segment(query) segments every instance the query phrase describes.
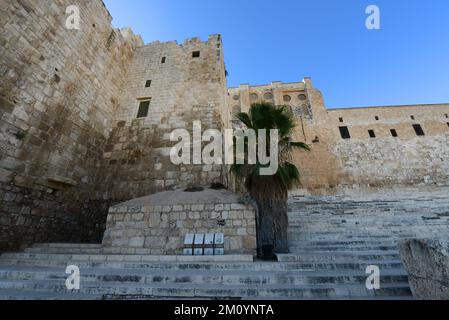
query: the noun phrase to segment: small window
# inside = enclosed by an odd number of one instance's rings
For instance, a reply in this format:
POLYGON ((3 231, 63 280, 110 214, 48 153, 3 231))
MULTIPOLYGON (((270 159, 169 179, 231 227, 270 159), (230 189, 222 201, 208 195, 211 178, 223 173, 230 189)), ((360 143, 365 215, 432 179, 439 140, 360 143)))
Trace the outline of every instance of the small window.
POLYGON ((268 92, 264 94, 264 99, 268 100, 272 100, 273 98, 273 94, 270 92, 268 92))
POLYGON ((376 136, 374 130, 368 130, 368 131, 370 138, 375 138, 376 136))
POLYGON ((149 107, 150 103, 150 100, 144 100, 146 101, 142 101, 139 103, 139 107, 138 111, 137 118, 143 118, 148 116, 149 107))
POLYGON ((255 102, 256 101, 258 100, 258 95, 256 93, 252 93, 250 96, 251 101, 255 102))
POLYGON ((449 115, 447 114, 445 114, 445 118, 449 118, 449 115))
POLYGON ((414 115, 412 115, 410 116, 412 120, 416 120, 415 119, 414 115))
POLYGON ((375 120, 378 121, 379 119, 379 117, 377 116, 375 116, 375 120))
POLYGON ((192 57, 195 58, 199 58, 200 56, 200 51, 195 51, 193 52, 192 53, 192 57))
POLYGON ((348 129, 349 128, 345 126, 343 127, 339 127, 339 130, 342 138, 345 139, 350 139, 350 134, 348 129))
POLYGON ((414 124, 413 127, 415 131, 417 136, 424 136, 425 134, 420 124, 414 124))
POLYGON ((397 131, 394 129, 390 129, 391 135, 394 137, 398 137, 397 131))
POLYGON ((162 57, 161 62, 163 65, 166 61, 166 57, 162 57))
POLYGON ((449 122, 447 124, 449 127, 449 122))
POLYGON ((342 122, 340 123, 344 122, 343 118, 341 116, 339 119, 339 122, 342 122))
POLYGON ((151 80, 147 80, 145 84, 145 86, 146 88, 151 86, 151 82, 153 82, 151 80))

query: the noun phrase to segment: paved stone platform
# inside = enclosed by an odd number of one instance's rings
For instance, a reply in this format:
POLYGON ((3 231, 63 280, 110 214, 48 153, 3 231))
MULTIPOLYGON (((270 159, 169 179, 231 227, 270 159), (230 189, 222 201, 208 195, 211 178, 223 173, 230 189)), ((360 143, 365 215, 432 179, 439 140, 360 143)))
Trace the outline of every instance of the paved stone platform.
POLYGON ((3 254, 0 258, 0 299, 229 299, 412 299, 407 276, 397 249, 397 240, 408 237, 448 238, 449 232, 449 189, 440 188, 432 191, 406 190, 382 193, 335 196, 298 196, 290 198, 289 211, 290 226, 289 233, 291 254, 279 255, 279 262, 269 262, 253 261, 251 256, 239 255, 218 257, 214 260, 201 261, 194 257, 106 254, 101 245, 53 244, 37 244, 21 253, 3 254), (78 292, 65 289, 65 268, 69 263, 79 266, 81 273, 81 288, 78 292), (381 289, 368 291, 365 286, 367 265, 379 266, 381 289))

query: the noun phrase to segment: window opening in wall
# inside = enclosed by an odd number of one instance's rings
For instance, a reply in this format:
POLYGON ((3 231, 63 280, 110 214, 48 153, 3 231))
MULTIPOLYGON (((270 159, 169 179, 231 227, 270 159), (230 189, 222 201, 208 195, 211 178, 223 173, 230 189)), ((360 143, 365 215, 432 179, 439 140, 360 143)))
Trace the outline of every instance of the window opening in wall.
POLYGON ((341 116, 339 119, 339 122, 344 122, 343 118, 341 116))
POLYGON ((152 80, 151 82, 151 80, 147 80, 145 84, 145 87, 150 87, 151 85, 152 80))
POLYGON ((413 127, 417 136, 424 136, 425 134, 420 124, 414 124, 413 127))
POLYGON ((166 61, 166 57, 162 57, 161 62, 163 65, 166 61))
POLYGON ((446 116, 444 117, 449 118, 449 115, 447 114, 444 115, 446 116))
POLYGON ((449 127, 449 122, 447 124, 449 127))
POLYGON ((375 120, 378 121, 379 119, 379 117, 377 116, 375 116, 375 120))
POLYGON ((394 129, 390 129, 391 135, 394 137, 398 137, 397 131, 394 129))
POLYGON ((350 139, 350 134, 348 129, 349 128, 345 126, 343 127, 339 127, 339 130, 342 138, 345 139, 350 139))
POLYGON ((192 57, 195 58, 199 58, 200 56, 200 51, 195 51, 193 52, 192 53, 192 57))
POLYGON ((410 116, 412 120, 415 120, 415 117, 412 115, 410 116))
POLYGON ((137 115, 137 118, 143 118, 148 116, 148 114, 150 103, 151 100, 143 100, 139 102, 139 107, 137 115))
POLYGON ((368 130, 369 135, 371 138, 375 138, 376 136, 374 130, 368 130))

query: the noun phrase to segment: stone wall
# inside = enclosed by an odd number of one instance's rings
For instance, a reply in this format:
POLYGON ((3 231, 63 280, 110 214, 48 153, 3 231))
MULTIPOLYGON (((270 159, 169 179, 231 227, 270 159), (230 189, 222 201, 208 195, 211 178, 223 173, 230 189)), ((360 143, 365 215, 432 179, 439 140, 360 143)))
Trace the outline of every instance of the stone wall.
POLYGON ((39 241, 99 241, 107 212, 108 202, 103 199, 102 184, 98 174, 114 114, 118 106, 119 94, 124 83, 124 77, 135 48, 142 45, 141 39, 128 31, 122 32, 111 27, 111 18, 102 1, 64 0, 2 0, 0 6, 0 121, 0 251, 14 248, 27 243, 39 241), (66 30, 66 8, 70 5, 77 5, 80 10, 80 30, 66 30))
MULTIPOLYGON (((293 158, 301 173, 301 185, 297 187, 306 189, 310 192, 326 192, 343 187, 375 187, 429 185, 449 185, 448 163, 449 149, 449 104, 355 108, 345 109, 326 109, 322 93, 313 86, 310 78, 306 78, 300 83, 285 83, 275 82, 270 85, 258 86, 242 85, 238 88, 229 88, 228 110, 231 116, 236 112, 249 110, 251 103, 263 101, 272 102, 277 105, 287 105, 293 112, 297 125, 294 135, 295 139, 309 144, 312 148, 311 152, 298 151, 294 152, 293 158), (339 129, 340 125, 348 127, 351 139, 342 139, 339 129), (420 124, 426 136, 417 136, 413 128, 413 124, 420 124), (392 137, 391 129, 395 129, 398 137, 392 137), (375 138, 369 136, 369 130, 374 130, 375 138)), ((234 121, 234 126, 238 125, 238 121, 234 121)))
POLYGON ((194 120, 201 121, 203 131, 210 129, 221 129, 226 126, 226 118, 222 115, 226 113, 226 85, 221 36, 214 35, 204 42, 197 38, 187 40, 181 45, 174 42, 161 43, 157 42, 139 48, 129 69, 125 89, 119 98, 119 108, 114 121, 114 126, 104 155, 107 166, 105 180, 110 191, 109 197, 116 199, 127 199, 177 187, 185 187, 190 184, 209 186, 212 182, 222 182, 222 165, 173 165, 170 160, 170 148, 177 142, 170 142, 170 133, 176 129, 186 129, 191 132, 194 120), (144 99, 151 99, 148 117, 137 118, 139 102, 144 99), (199 57, 193 57, 194 51, 199 52, 199 57), (148 80, 152 81, 149 87, 145 86, 148 80))
POLYGON ((339 155, 343 170, 342 184, 351 185, 359 185, 375 187, 402 185, 416 186, 423 185, 448 185, 449 179, 449 138, 449 134, 430 137, 416 137, 405 141, 391 137, 368 140, 356 139, 349 141, 339 141, 335 146, 334 152, 339 155))
POLYGON ((107 226, 103 242, 105 252, 127 254, 178 255, 182 254, 184 236, 190 233, 225 233, 225 254, 256 254, 256 231, 255 210, 251 205, 238 203, 238 199, 232 193, 225 191, 218 192, 209 190, 200 198, 194 193, 182 196, 183 191, 167 192, 152 195, 141 200, 137 199, 127 203, 116 205, 110 209, 107 221, 107 226), (187 200, 179 201, 184 197, 189 197, 191 201, 187 200))

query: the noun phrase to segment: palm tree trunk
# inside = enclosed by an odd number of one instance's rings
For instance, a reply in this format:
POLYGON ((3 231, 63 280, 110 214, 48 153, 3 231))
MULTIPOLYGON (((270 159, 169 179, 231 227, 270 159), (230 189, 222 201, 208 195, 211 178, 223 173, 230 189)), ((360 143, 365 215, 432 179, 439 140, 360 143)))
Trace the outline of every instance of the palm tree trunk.
POLYGON ((272 260, 274 253, 288 253, 288 243, 287 230, 288 226, 287 203, 288 192, 282 183, 277 178, 260 176, 258 177, 253 177, 250 186, 250 195, 256 201, 258 208, 258 213, 256 218, 257 244, 257 250, 259 258, 272 260))

